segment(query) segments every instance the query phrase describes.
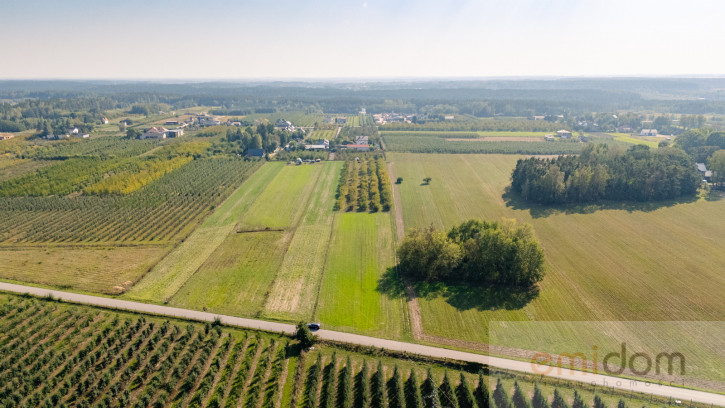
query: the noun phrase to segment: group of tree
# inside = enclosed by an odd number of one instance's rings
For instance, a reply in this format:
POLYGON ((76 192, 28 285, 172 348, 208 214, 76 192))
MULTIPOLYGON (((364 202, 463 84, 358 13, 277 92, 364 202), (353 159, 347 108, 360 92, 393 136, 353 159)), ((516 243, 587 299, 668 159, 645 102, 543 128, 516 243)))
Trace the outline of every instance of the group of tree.
POLYGON ((696 162, 707 162, 710 157, 717 151, 725 148, 725 132, 721 131, 712 131, 711 129, 702 128, 690 130, 677 137, 675 141, 675 145, 683 149, 693 157, 696 162))
POLYGON ((398 250, 400 272, 405 276, 415 280, 451 282, 464 282, 468 284, 501 286, 524 289, 532 287, 544 278, 544 253, 534 235, 533 228, 528 224, 518 225, 514 219, 505 219, 499 222, 489 222, 481 220, 468 220, 444 233, 432 227, 412 230, 407 234, 398 250))
POLYGON ((268 123, 246 127, 228 128, 225 135, 220 142, 213 147, 214 151, 243 155, 247 154, 250 149, 262 149, 267 153, 273 152, 280 146, 285 146, 290 140, 291 135, 290 132, 276 129, 272 123, 268 123))
POLYGON ((385 161, 380 157, 365 156, 345 161, 343 167, 338 184, 334 210, 368 212, 388 211, 392 204, 392 191, 385 161))
POLYGON ((646 146, 636 145, 623 152, 621 148, 598 144, 585 147, 580 155, 562 156, 553 159, 531 158, 519 160, 513 172, 511 189, 527 201, 544 204, 579 203, 607 200, 655 201, 695 195, 702 179, 691 157, 682 150, 677 148, 667 147, 651 150, 646 146))

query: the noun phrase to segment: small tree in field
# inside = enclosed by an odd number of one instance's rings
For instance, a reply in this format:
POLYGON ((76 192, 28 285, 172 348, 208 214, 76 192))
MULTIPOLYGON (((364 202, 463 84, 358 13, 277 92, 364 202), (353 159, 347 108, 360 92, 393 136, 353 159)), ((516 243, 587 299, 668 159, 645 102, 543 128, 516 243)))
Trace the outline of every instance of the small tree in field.
POLYGON ((402 177, 398 177, 396 180, 396 184, 402 184, 403 180, 403 178, 402 177))
POLYGON ((432 180, 432 178, 431 177, 427 177, 423 179, 423 181, 425 185, 429 185, 432 180))
POLYGON ((317 342, 317 336, 312 333, 304 322, 299 322, 296 327, 296 332, 294 338, 300 342, 301 346, 305 349, 309 348, 317 342))

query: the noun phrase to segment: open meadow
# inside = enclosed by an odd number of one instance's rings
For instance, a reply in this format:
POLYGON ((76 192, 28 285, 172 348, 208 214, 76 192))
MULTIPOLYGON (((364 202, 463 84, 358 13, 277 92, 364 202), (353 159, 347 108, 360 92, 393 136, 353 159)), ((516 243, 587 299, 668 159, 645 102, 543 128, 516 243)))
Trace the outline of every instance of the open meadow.
MULTIPOLYGON (((420 286, 418 296, 424 332, 429 335, 460 340, 459 347, 476 348, 475 344, 489 342, 489 323, 496 321, 618 321, 720 320, 725 311, 720 295, 725 279, 721 272, 725 257, 720 245, 725 237, 725 201, 703 197, 689 202, 635 203, 570 206, 555 208, 530 205, 505 192, 517 157, 501 155, 433 155, 389 154, 395 174, 405 180, 397 187, 401 194, 405 228, 433 226, 447 228, 468 218, 495 220, 505 217, 532 224, 546 254, 547 272, 538 297, 532 300, 508 299, 500 294, 453 287, 443 291, 420 286), (428 186, 420 182, 425 176, 433 178, 428 186)), ((725 379, 722 350, 716 352, 723 360, 703 358, 702 349, 716 349, 713 338, 692 345, 681 330, 679 339, 697 362, 696 377, 721 381, 725 379)), ((592 345, 573 336, 554 346, 556 352, 590 350, 592 345)), ((552 339, 562 328, 552 324, 549 334, 552 339)), ((601 342, 616 341, 617 336, 599 336, 601 342)), ((635 334, 644 348, 648 346, 647 338, 635 334)), ((520 340, 522 349, 528 342, 520 340)), ((606 333, 606 325, 599 328, 606 333)))
POLYGON ((362 333, 389 338, 410 339, 410 324, 404 299, 381 296, 377 289, 378 283, 388 269, 395 265, 395 235, 390 213, 378 213, 372 214, 351 212, 349 213, 338 213, 336 217, 315 317, 329 327, 340 330, 362 333))

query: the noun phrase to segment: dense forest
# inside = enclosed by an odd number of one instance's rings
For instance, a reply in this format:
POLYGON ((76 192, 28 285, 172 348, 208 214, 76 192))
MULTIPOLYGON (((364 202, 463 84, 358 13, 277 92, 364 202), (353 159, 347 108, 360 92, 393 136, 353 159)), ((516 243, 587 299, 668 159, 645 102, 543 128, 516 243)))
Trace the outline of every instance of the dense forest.
POLYGON ((651 150, 646 146, 636 145, 623 152, 620 148, 599 144, 587 146, 578 156, 561 156, 553 159, 531 158, 519 160, 513 172, 511 189, 527 201, 544 204, 577 203, 610 200, 652 201, 669 199, 695 195, 702 179, 696 168, 694 161, 682 149, 667 147, 651 150))

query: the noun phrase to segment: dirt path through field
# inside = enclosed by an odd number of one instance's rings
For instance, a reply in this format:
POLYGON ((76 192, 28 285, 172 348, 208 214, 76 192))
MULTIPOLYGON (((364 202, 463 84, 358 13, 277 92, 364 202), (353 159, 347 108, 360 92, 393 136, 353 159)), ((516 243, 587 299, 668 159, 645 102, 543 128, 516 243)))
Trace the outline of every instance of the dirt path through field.
MULTIPOLYGON (((398 185, 394 182, 398 179, 395 173, 394 163, 388 162, 388 172, 393 192, 393 207, 396 230, 396 245, 403 240, 405 234, 402 210, 402 201, 398 185)), ((411 325, 411 329, 413 337, 416 341, 425 340, 423 331, 420 307, 417 301, 417 296, 414 289, 407 281, 405 285, 407 303, 411 325)), ((397 254, 396 256, 396 265, 397 263, 397 254)))

